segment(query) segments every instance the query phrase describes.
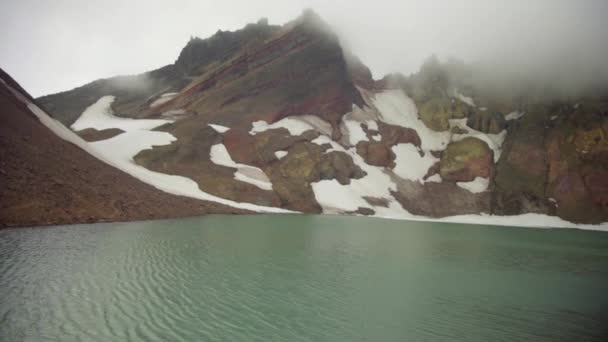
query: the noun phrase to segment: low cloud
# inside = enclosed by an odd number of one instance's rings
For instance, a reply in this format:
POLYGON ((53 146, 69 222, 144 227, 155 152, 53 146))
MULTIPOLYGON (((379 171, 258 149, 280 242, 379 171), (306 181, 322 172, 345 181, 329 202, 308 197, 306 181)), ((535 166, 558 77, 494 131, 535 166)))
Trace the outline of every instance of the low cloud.
POLYGON ((602 83, 608 78, 608 26, 605 21, 608 5, 606 0, 464 1, 381 0, 371 2, 306 0, 253 2, 241 0, 211 1, 190 0, 174 1, 129 1, 111 0, 95 3, 70 0, 47 2, 24 0, 0 3, 0 65, 36 96, 72 88, 95 79, 120 74, 133 74, 156 68, 173 62, 191 35, 207 37, 219 30, 234 30, 266 16, 272 24, 282 24, 299 15, 304 8, 312 8, 335 29, 345 45, 369 67, 377 79, 390 72, 413 73, 426 58, 434 53, 442 59, 454 57, 494 70, 498 79, 524 77, 557 82, 560 87, 580 88, 583 84, 602 83))

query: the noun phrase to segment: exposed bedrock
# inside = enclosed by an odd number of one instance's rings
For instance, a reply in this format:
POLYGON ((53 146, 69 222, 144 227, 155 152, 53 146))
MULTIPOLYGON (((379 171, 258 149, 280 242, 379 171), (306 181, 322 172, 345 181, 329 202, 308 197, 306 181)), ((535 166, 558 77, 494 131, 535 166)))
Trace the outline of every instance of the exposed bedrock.
POLYGON ((361 178, 366 174, 354 163, 349 155, 338 151, 323 153, 324 148, 314 143, 302 142, 294 145, 288 150, 288 154, 277 162, 267 165, 264 169, 273 183, 273 188, 283 202, 283 207, 304 212, 315 213, 321 212, 321 208, 317 202, 310 183, 326 180, 335 179, 342 184, 349 184, 351 178, 361 178))
POLYGON ((469 214, 486 213, 490 212, 491 196, 489 192, 484 192, 475 194, 457 186, 455 183, 447 182, 436 183, 432 182, 422 184, 418 182, 393 177, 393 181, 397 184, 397 190, 391 193, 397 201, 412 214, 434 217, 441 217, 454 215, 469 214))
POLYGON ((187 177, 195 181, 203 191, 224 198, 236 201, 252 203, 267 206, 280 206, 280 200, 273 191, 263 190, 251 184, 235 179, 234 175, 237 169, 215 164, 210 158, 211 146, 222 142, 222 136, 209 126, 198 129, 189 139, 181 139, 169 145, 157 146, 152 149, 142 151, 134 157, 135 162, 153 171, 187 177))
POLYGON ((506 127, 506 121, 504 117, 501 113, 497 112, 493 112, 488 110, 483 111, 481 110, 476 110, 469 114, 466 125, 478 131, 491 134, 497 134, 503 131, 506 127))

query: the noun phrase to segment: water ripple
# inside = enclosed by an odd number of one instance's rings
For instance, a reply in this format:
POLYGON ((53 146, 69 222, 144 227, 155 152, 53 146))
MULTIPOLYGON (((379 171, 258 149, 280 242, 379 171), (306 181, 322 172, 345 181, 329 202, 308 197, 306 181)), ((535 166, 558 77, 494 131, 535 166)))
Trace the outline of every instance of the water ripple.
POLYGON ((608 299, 608 233, 469 227, 434 223, 413 223, 332 217, 291 216, 219 217, 124 224, 89 225, 0 231, 0 340, 153 340, 258 341, 279 340, 298 341, 489 340, 603 340, 606 334, 608 299))

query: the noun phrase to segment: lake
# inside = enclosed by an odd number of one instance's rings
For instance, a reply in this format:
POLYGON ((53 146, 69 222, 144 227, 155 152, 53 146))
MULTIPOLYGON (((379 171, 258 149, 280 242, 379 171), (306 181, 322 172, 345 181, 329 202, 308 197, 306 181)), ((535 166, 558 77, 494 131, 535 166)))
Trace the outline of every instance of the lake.
POLYGON ((402 221, 355 217, 292 215, 214 216, 162 221, 0 230, 0 340, 114 341, 119 340, 208 341, 479 341, 502 340, 537 341, 602 341, 608 334, 608 233, 559 229, 534 229, 402 221))

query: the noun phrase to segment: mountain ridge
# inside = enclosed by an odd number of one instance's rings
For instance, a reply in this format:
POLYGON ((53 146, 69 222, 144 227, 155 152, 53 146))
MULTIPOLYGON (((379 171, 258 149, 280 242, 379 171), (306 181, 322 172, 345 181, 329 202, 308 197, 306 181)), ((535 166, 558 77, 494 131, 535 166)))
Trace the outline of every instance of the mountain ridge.
MULTIPOLYGON (((419 72, 407 77, 396 73, 374 81, 368 68, 340 45, 339 39, 314 11, 306 11, 298 18, 282 26, 269 26, 264 19, 233 32, 219 31, 208 39, 193 38, 180 53, 175 63, 140 75, 99 80, 66 92, 50 95, 37 99, 47 112, 66 125, 83 129, 75 131, 101 150, 115 142, 163 136, 162 140, 152 140, 125 160, 140 167, 136 171, 183 177, 197 184, 196 190, 228 200, 308 213, 341 213, 403 218, 478 214, 511 215, 530 214, 554 215, 573 222, 599 223, 608 221, 608 102, 596 97, 557 101, 521 91, 494 93, 472 81, 468 67, 452 61, 443 63, 432 57, 424 63, 419 72), (107 120, 165 120, 164 124, 143 132, 130 131, 120 124, 110 127, 107 120), (97 119, 85 123, 83 114, 95 107, 97 119)), ((103 151, 108 158, 114 158, 110 150, 103 151)))

